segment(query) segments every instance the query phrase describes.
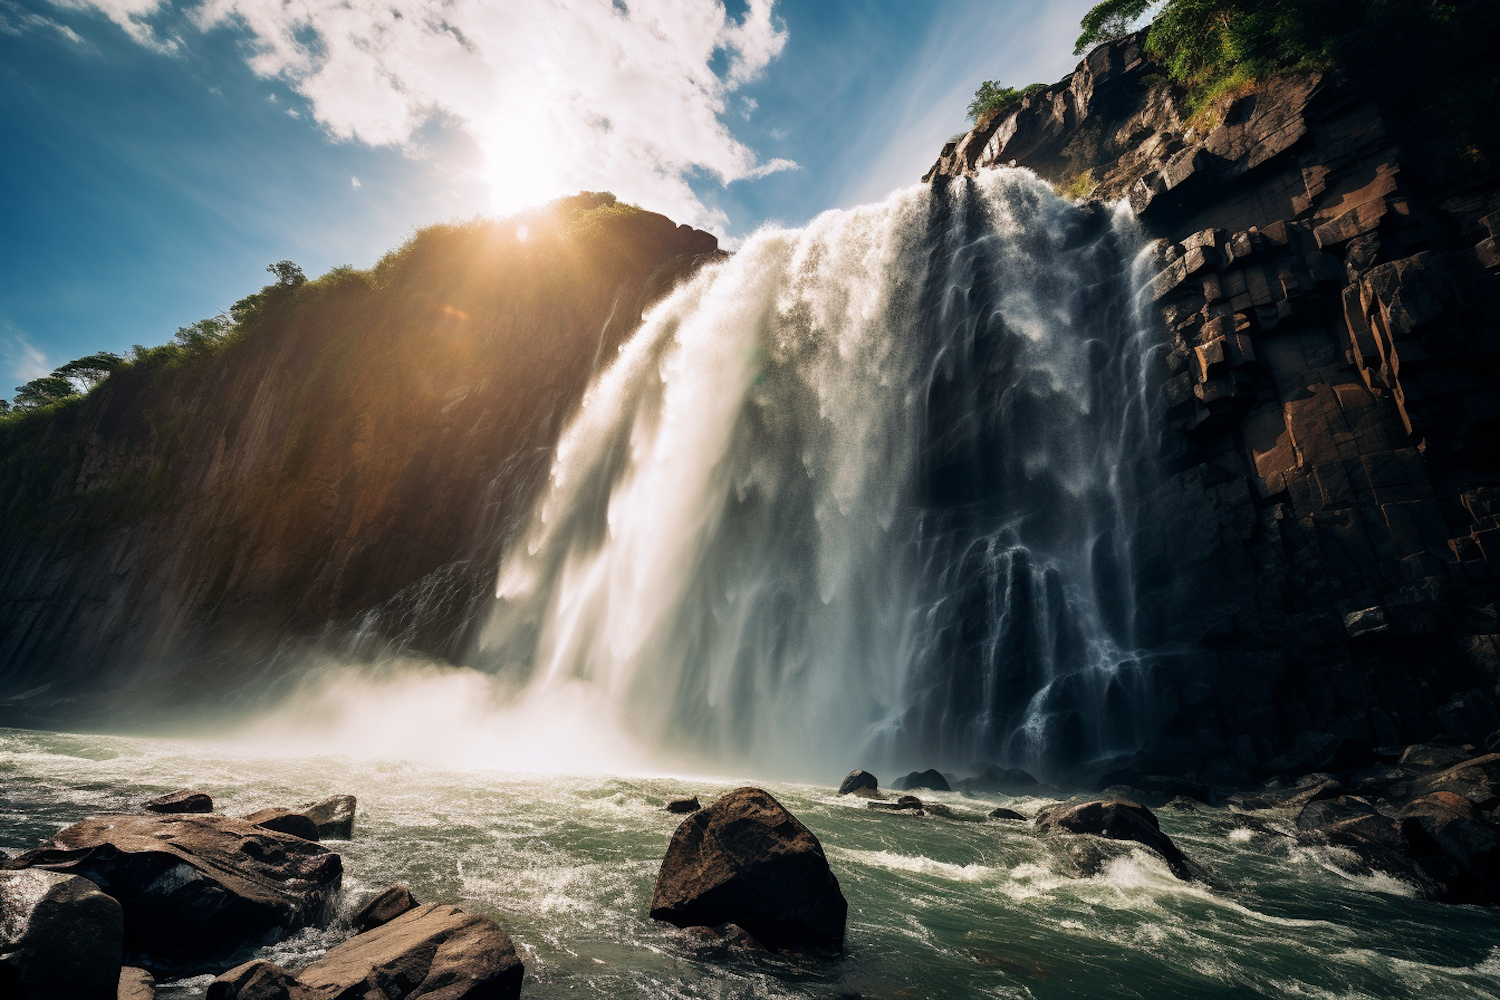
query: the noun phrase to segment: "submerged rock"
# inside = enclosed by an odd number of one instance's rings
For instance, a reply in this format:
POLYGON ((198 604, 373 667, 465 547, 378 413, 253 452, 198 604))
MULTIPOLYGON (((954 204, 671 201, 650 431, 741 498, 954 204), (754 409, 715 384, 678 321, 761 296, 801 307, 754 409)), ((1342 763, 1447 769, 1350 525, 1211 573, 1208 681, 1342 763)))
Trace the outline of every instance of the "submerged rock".
POLYGON ((673 814, 686 814, 698 811, 701 807, 697 796, 670 800, 666 806, 666 811, 673 814))
POLYGON ((319 840, 336 839, 348 840, 352 838, 352 831, 357 802, 355 795, 342 794, 298 806, 292 811, 308 817, 316 826, 319 840))
POLYGON ((1156 816, 1142 805, 1128 800, 1097 800, 1075 804, 1067 803, 1046 807, 1039 811, 1035 819, 1036 828, 1045 834, 1086 834, 1112 840, 1137 842, 1162 857, 1174 875, 1180 879, 1191 880, 1193 875, 1187 859, 1168 836, 1160 830, 1156 816))
POLYGON ((988 817, 993 819, 1015 821, 1024 821, 1028 818, 1016 811, 1005 807, 998 807, 989 812, 988 817))
POLYGON ((934 769, 919 772, 913 771, 897 782, 897 789, 904 791, 923 788, 930 790, 946 792, 951 790, 949 783, 941 773, 934 769))
POLYGON ((211 797, 206 793, 184 789, 165 794, 149 800, 142 804, 143 809, 153 812, 167 814, 193 814, 212 813, 213 803, 211 797))
POLYGON ((126 952, 147 956, 152 964, 197 963, 223 957, 241 946, 260 943, 306 926, 326 924, 342 872, 340 857, 317 844, 224 816, 187 814, 174 816, 108 815, 94 817, 59 832, 41 846, 10 863, 12 867, 79 875, 93 882, 117 901, 124 911, 126 952))
POLYGON ((838 795, 853 794, 864 792, 878 792, 878 780, 872 773, 859 769, 849 772, 838 787, 838 795))
POLYGON ((0 871, 0 995, 9 1000, 114 1000, 120 982, 124 918, 120 904, 84 878, 40 870, 0 871))
POLYGON ((685 932, 691 942, 700 948, 717 952, 732 950, 740 950, 752 952, 768 952, 767 948, 741 927, 731 922, 714 927, 696 926, 686 928, 685 932))
POLYGON ((245 821, 259 827, 316 842, 320 840, 317 824, 306 815, 281 808, 272 808, 258 811, 245 817, 245 821))
POLYGON ((924 803, 918 797, 910 795, 903 795, 892 801, 870 801, 865 804, 867 809, 883 811, 912 811, 919 815, 924 814, 924 803))
POLYGON ((350 920, 351 925, 358 934, 385 924, 419 905, 415 898, 405 885, 397 884, 387 888, 365 903, 350 920))
POLYGON ((842 949, 848 906, 817 837, 765 790, 748 787, 731 791, 710 806, 684 820, 673 835, 660 870, 650 905, 650 917, 682 927, 736 924, 769 947, 778 949, 808 947, 838 951, 842 949))

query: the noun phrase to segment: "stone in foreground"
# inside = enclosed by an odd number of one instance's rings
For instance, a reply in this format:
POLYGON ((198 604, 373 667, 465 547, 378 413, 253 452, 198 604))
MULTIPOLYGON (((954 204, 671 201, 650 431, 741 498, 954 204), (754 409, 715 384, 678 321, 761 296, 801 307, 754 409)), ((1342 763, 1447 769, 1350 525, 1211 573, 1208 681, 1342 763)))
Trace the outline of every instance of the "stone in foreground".
POLYGON ((0 871, 0 996, 13 1000, 114 1000, 120 979, 124 918, 119 904, 85 879, 46 871, 0 871))
POLYGON ((1153 851, 1165 860, 1173 874, 1180 879, 1191 880, 1193 876, 1186 858, 1167 835, 1160 831, 1157 819, 1148 808, 1129 800, 1095 800, 1076 804, 1061 804, 1044 808, 1036 815, 1035 826, 1043 833, 1086 834, 1113 840, 1137 842, 1153 851))
POLYGON ((405 885, 397 884, 387 888, 368 901, 355 913, 350 922, 356 933, 362 933, 387 923, 419 905, 412 893, 405 885))
POLYGON ((650 917, 682 927, 736 924, 769 948, 780 949, 808 947, 833 951, 842 950, 848 906, 817 838, 767 791, 747 786, 728 793, 712 805, 686 819, 674 833, 660 870, 650 907, 650 917))
POLYGON ((211 813, 213 809, 212 799, 207 793, 184 789, 162 795, 143 803, 143 808, 152 812, 167 814, 198 814, 211 813))
POLYGON ((142 968, 127 966, 121 968, 118 983, 117 1000, 155 1000, 155 979, 149 972, 142 968))
POLYGON ((429 904, 409 911, 330 950, 325 957, 295 977, 268 962, 251 962, 228 971, 210 986, 206 1000, 449 1000, 514 1000, 519 997, 524 968, 509 937, 492 921, 446 904, 429 904))
POLYGON ((856 769, 848 774, 841 783, 838 789, 839 795, 878 791, 878 779, 871 773, 861 769, 856 769))
POLYGON ((13 867, 83 876, 113 897, 124 910, 126 952, 147 957, 153 966, 215 961, 242 946, 266 943, 305 926, 326 924, 342 876, 341 857, 316 844, 221 815, 178 815, 107 815, 94 817, 61 831, 38 848, 9 863, 13 867))
POLYGON ((291 811, 307 817, 316 825, 319 839, 351 839, 357 801, 355 796, 346 794, 334 796, 299 806, 291 811))

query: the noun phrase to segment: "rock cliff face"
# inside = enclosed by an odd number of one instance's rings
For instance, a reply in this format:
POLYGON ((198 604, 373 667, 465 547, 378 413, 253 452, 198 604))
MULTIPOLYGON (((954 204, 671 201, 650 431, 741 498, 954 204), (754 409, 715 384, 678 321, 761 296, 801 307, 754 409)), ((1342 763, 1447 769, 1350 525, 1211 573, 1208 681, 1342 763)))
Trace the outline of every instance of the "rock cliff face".
POLYGON ((1328 75, 1302 72, 1273 79, 1216 107, 1214 128, 1194 128, 1137 35, 1093 50, 1073 75, 948 145, 926 179, 938 185, 976 170, 1026 166, 1068 193, 1128 200, 1157 246, 1157 275, 1148 288, 1168 332, 1161 367, 1161 484, 1147 500, 1150 523, 1137 540, 1140 643, 1154 652, 1165 737, 1103 779, 1186 772, 1226 784, 1259 773, 1310 765, 1335 736, 1387 745, 1441 736, 1478 741, 1500 728, 1496 705, 1500 555, 1500 252, 1500 184, 1494 176, 1431 181, 1403 154, 1400 129, 1374 101, 1328 75))
POLYGON ((261 687, 252 680, 275 671, 277 652, 318 636, 357 649, 385 643, 450 657, 462 646, 472 609, 489 592, 508 524, 524 514, 566 415, 650 302, 718 251, 715 238, 655 215, 580 197, 524 220, 425 230, 369 273, 339 272, 294 290, 273 290, 257 319, 222 351, 139 363, 109 378, 77 405, 0 429, 0 723, 121 722, 120 703, 164 702, 261 687))

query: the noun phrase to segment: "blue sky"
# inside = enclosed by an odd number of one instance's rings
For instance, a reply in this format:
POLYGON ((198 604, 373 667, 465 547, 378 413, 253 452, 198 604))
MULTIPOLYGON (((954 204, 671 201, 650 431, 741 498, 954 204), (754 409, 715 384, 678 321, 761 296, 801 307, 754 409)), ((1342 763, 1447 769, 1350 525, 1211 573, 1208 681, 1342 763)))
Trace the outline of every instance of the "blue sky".
POLYGON ((0 0, 0 391, 86 353, 165 342, 178 327, 218 312, 270 280, 265 264, 289 257, 314 276, 341 263, 365 268, 419 227, 456 218, 500 214, 571 191, 602 188, 735 241, 767 222, 797 225, 824 210, 871 201, 920 178, 948 136, 965 128, 964 107, 981 79, 1052 82, 1072 70, 1071 43, 1088 2, 769 0, 734 0, 726 11, 710 0, 450 0, 191 0, 0 0))

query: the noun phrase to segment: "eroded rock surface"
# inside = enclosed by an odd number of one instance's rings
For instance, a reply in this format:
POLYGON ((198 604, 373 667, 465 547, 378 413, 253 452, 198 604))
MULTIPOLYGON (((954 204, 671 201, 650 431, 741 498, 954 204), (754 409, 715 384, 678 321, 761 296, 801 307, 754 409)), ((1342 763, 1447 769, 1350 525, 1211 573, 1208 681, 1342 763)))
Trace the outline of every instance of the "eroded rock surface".
POLYGON ((768 947, 781 949, 809 947, 833 951, 842 950, 848 906, 817 837, 765 790, 747 787, 730 792, 684 821, 673 835, 660 870, 650 906, 650 917, 682 927, 736 924, 768 947))
POLYGON ((88 880, 70 875, 39 870, 0 871, 0 996, 17 1000, 114 1000, 120 980, 125 918, 119 904, 88 880))

